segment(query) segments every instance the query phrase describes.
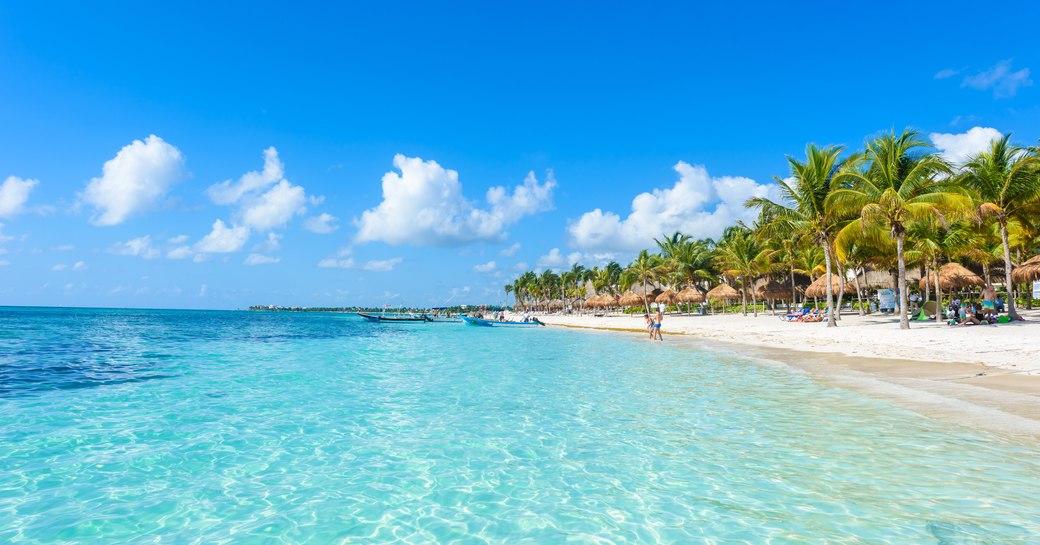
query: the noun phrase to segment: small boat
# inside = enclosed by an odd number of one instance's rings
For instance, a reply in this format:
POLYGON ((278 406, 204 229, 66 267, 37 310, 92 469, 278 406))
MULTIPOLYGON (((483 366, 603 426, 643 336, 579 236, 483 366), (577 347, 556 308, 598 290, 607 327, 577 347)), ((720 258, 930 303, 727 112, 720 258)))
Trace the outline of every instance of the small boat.
POLYGON ((483 327, 531 327, 544 326, 545 324, 537 320, 536 318, 531 321, 525 322, 503 321, 497 321, 471 317, 467 316, 461 316, 461 319, 468 325, 483 327))
POLYGON ((383 323, 387 322, 394 323, 421 323, 434 321, 425 315, 425 314, 417 316, 412 315, 404 316, 398 316, 376 315, 359 312, 357 314, 369 322, 378 322, 383 323))

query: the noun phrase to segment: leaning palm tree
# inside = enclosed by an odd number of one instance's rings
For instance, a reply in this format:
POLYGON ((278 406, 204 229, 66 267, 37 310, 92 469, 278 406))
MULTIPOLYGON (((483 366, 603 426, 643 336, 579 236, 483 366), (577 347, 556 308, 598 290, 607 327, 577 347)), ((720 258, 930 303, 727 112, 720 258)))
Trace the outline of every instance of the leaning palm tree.
MULTIPOLYGON (((762 197, 749 199, 745 205, 749 207, 758 207, 771 221, 766 230, 795 232, 808 237, 823 250, 827 278, 831 278, 832 257, 831 246, 836 224, 839 218, 828 205, 827 199, 832 190, 835 175, 842 165, 839 156, 844 148, 837 146, 820 148, 811 144, 806 149, 806 158, 804 162, 789 156, 788 161, 792 176, 786 179, 776 178, 782 198, 780 203, 762 197)), ((836 326, 836 314, 833 309, 831 291, 827 290, 828 327, 836 326)))
POLYGON ((1010 134, 991 142, 989 149, 971 158, 964 166, 963 178, 966 185, 976 192, 981 202, 977 208, 980 217, 994 217, 999 226, 1002 242, 1008 300, 1008 314, 1013 320, 1018 317, 1013 293, 1012 272, 1013 267, 1007 226, 1009 219, 1019 216, 1040 199, 1040 158, 1035 154, 1011 143, 1010 134))
POLYGON ((662 261, 659 255, 651 254, 645 248, 637 257, 621 274, 621 281, 624 286, 630 286, 641 283, 643 290, 642 296, 646 312, 650 314, 649 302, 647 298, 648 285, 654 282, 660 277, 662 261))
POLYGON ((853 157, 837 175, 835 180, 843 186, 832 190, 826 204, 837 214, 845 214, 859 216, 839 231, 838 238, 862 235, 872 232, 866 228, 876 224, 885 227, 896 243, 897 273, 901 329, 908 329, 906 267, 904 248, 907 226, 910 221, 947 214, 963 213, 970 208, 970 200, 963 189, 953 182, 951 168, 939 155, 931 152, 931 145, 916 131, 905 130, 898 136, 893 132, 878 137, 867 143, 865 151, 853 157))

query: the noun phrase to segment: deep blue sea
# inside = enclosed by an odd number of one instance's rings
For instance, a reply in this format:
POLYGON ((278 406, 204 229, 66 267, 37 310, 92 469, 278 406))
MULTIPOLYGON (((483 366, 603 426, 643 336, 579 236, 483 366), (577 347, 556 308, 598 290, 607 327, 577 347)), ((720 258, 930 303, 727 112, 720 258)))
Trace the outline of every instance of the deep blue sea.
POLYGON ((649 343, 640 336, 596 334, 551 328, 519 329, 472 328, 459 324, 371 324, 347 314, 12 308, 0 308, 0 544, 205 544, 482 543, 883 544, 1040 544, 1040 452, 1035 445, 935 421, 857 393, 816 384, 807 376, 724 352, 649 343))

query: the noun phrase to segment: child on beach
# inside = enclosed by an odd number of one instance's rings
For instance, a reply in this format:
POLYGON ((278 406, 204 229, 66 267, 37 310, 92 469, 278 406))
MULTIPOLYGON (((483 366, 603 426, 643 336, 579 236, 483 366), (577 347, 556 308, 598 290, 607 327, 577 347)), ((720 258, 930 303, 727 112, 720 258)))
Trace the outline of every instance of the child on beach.
POLYGON ((644 313, 644 318, 649 335, 650 340, 654 340, 655 335, 654 332, 654 321, 650 317, 648 313, 644 313))

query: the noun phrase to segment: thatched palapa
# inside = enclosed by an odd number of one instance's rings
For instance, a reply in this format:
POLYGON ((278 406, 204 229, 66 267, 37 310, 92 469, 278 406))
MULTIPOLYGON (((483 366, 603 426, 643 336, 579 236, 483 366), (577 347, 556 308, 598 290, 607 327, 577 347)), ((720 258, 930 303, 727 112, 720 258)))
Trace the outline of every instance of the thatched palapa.
MULTIPOLYGON (((814 281, 805 291, 805 297, 818 298, 826 297, 827 293, 827 277, 824 275, 814 281)), ((831 293, 837 296, 840 292, 840 280, 838 275, 832 273, 830 276, 830 283, 831 293)))
POLYGON ((1020 265, 1012 270, 1012 281, 1016 283, 1023 283, 1040 280, 1040 255, 1038 255, 1024 262, 1020 265))
POLYGON ((787 300, 791 298, 791 290, 789 286, 785 286, 774 280, 771 280, 757 287, 755 292, 758 299, 772 299, 787 300))
POLYGON ((692 287, 688 287, 677 294, 677 297, 680 302, 687 303, 700 303, 705 301, 704 295, 698 290, 692 287))
POLYGON ((725 284, 721 284, 711 290, 706 294, 706 298, 710 300, 717 300, 724 299, 728 300, 733 299, 740 298, 740 293, 729 285, 725 284))
POLYGON ((665 290, 653 300, 657 303, 672 304, 678 302, 677 294, 674 290, 665 290))
MULTIPOLYGON (((985 281, 979 276, 958 263, 948 263, 941 266, 938 273, 939 287, 942 290, 975 286, 985 286, 985 281)), ((929 274, 922 278, 919 282, 920 289, 924 290, 927 282, 927 286, 935 287, 935 271, 930 271, 929 274)))

